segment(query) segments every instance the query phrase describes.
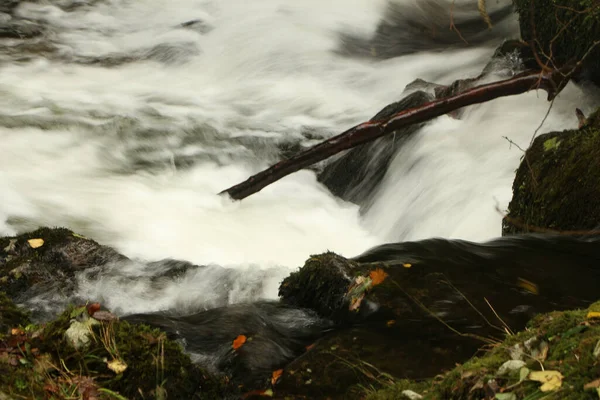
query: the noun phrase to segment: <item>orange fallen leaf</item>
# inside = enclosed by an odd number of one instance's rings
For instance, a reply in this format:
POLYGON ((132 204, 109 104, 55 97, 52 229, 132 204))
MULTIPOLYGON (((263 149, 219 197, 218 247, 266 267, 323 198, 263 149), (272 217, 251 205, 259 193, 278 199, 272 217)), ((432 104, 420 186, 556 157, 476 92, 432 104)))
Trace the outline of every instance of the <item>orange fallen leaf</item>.
POLYGON ((383 270, 379 268, 377 268, 369 273, 369 277, 371 278, 372 287, 380 284, 387 278, 388 274, 383 270))
POLYGON ((278 369, 280 370, 273 371, 272 375, 271 384, 274 385, 280 378, 283 372, 283 369, 278 369))
POLYGON ((315 343, 314 343, 312 344, 311 344, 305 347, 306 349, 306 351, 310 351, 311 349, 315 347, 315 343))
POLYGON ((245 344, 247 340, 247 337, 244 335, 240 335, 233 341, 232 346, 233 350, 237 350, 245 344))
POLYGON ((94 315, 95 312, 99 311, 101 307, 100 303, 92 303, 86 306, 87 310, 87 311, 90 316, 94 315))

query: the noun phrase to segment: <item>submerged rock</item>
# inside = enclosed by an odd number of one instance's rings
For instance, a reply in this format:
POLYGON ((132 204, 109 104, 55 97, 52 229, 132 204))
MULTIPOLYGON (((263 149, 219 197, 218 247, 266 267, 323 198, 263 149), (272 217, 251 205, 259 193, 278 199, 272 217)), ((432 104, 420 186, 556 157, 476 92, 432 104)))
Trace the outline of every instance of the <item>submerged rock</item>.
POLYGON ((496 41, 500 41, 511 34, 513 9, 511 5, 504 1, 500 8, 490 12, 489 16, 494 27, 490 29, 478 11, 476 6, 455 4, 450 2, 430 0, 425 0, 412 4, 405 2, 388 2, 384 17, 380 21, 374 34, 369 38, 363 38, 353 34, 343 34, 341 38, 340 53, 351 56, 359 56, 385 59, 425 51, 444 51, 450 48, 459 48, 487 44, 496 41), (449 29, 453 21, 457 30, 449 29))
POLYGON ((588 231, 598 229, 600 225, 600 171, 597 167, 597 161, 600 157, 600 109, 595 114, 591 115, 580 129, 548 133, 537 137, 526 153, 517 172, 513 185, 513 197, 509 205, 509 211, 503 222, 503 235, 536 231, 572 231, 583 235, 588 231))
POLYGON ((332 328, 331 322, 318 317, 313 311, 300 309, 276 302, 259 302, 250 304, 237 304, 183 316, 166 313, 135 314, 123 317, 125 321, 144 323, 161 329, 168 333, 170 339, 179 340, 185 344, 185 348, 199 364, 209 369, 216 374, 227 376, 227 380, 245 392, 266 387, 271 378, 273 372, 281 368, 306 351, 306 346, 322 336, 325 331, 332 328), (233 345, 238 337, 244 338, 238 349, 233 345))
MULTIPOLYGON (((386 135, 372 142, 354 148, 344 153, 333 161, 327 164, 318 178, 333 194, 345 200, 364 205, 382 180, 393 157, 396 152, 414 132, 421 128, 423 124, 416 124, 399 130, 396 135, 386 135)), ((423 91, 417 91, 407 96, 403 99, 387 106, 374 116, 371 120, 373 121, 386 118, 398 112, 419 106, 433 100, 433 96, 423 91)))

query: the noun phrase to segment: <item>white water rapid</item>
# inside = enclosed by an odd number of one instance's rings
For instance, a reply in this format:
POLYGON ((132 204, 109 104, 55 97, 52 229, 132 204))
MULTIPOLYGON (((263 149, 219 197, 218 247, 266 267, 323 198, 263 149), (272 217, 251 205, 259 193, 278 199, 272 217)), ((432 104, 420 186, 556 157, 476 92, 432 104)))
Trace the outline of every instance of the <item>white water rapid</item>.
MULTIPOLYGON (((378 243, 438 236, 480 241, 501 235, 501 214, 510 200, 512 181, 522 153, 502 137, 506 136, 525 149, 549 107, 543 92, 507 98, 470 108, 462 120, 440 117, 416 134, 397 154, 368 214, 359 216, 358 207, 333 197, 310 170, 294 174, 241 202, 233 202, 216 194, 277 160, 279 144, 314 144, 314 138, 329 137, 371 117, 384 106, 399 99, 405 85, 417 78, 442 83, 477 75, 495 50, 490 45, 435 53, 426 51, 382 61, 337 54, 340 31, 366 37, 374 32, 387 4, 382 0, 285 1, 281 0, 98 0, 83 6, 62 9, 59 1, 20 4, 19 15, 43 21, 48 30, 44 38, 54 50, 30 50, 25 60, 3 53, 0 66, 0 235, 9 235, 43 226, 65 226, 139 260, 152 261, 168 258, 238 269, 228 302, 277 297, 277 283, 312 254, 330 250, 352 257, 378 243), (259 292, 247 291, 255 280, 264 280, 259 292), (191 20, 202 20, 185 28, 179 25, 191 20)), ((101 292, 125 312, 163 309, 185 301, 208 305, 219 290, 219 274, 207 271, 148 294, 143 282, 125 284, 109 276, 82 285, 82 295, 91 296, 101 292)), ((556 101, 542 131, 574 127, 579 88, 569 86, 556 101)), ((133 263, 119 273, 144 277, 144 263, 133 263)), ((17 46, 16 41, 6 39, 3 46, 17 46)), ((418 1, 395 1, 412 6, 418 1)))

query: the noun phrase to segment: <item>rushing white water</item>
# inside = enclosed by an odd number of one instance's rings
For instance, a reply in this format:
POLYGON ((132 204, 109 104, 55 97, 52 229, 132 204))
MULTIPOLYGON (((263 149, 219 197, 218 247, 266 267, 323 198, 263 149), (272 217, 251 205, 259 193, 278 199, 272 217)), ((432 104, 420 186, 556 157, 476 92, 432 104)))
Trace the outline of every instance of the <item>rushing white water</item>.
MULTIPOLYGON (((311 254, 331 250, 351 257, 380 242, 438 236, 483 240, 500 234, 500 216, 494 207, 505 209, 510 198, 513 174, 522 153, 501 137, 506 136, 525 148, 549 104, 535 93, 471 108, 462 121, 441 117, 424 128, 397 156, 368 215, 360 217, 356 206, 334 198, 309 170, 294 174, 237 204, 215 194, 276 160, 278 144, 304 142, 305 133, 326 138, 368 118, 385 105, 398 99, 405 85, 418 78, 444 83, 478 74, 494 49, 474 48, 437 53, 420 53, 379 62, 336 55, 340 31, 367 36, 374 32, 387 2, 380 0, 285 1, 109 0, 66 11, 48 4, 21 4, 19 14, 45 20, 57 49, 53 57, 35 56, 27 62, 5 62, 0 69, 0 234, 5 235, 44 225, 67 226, 142 261, 169 257, 201 264, 215 264, 244 271, 237 278, 238 291, 230 292, 229 302, 276 296, 277 282, 311 254), (184 29, 177 26, 194 18, 204 21, 198 29, 184 29), (81 64, 92 59, 122 60, 126 57, 140 58, 122 62, 81 64), (249 293, 244 286, 263 279, 259 293, 249 293)), ((209 293, 218 294, 218 274, 207 273, 176 282, 149 296, 146 286, 120 285, 110 277, 82 285, 82 296, 102 293, 127 311, 164 308, 188 301, 211 305, 209 293)), ((574 126, 573 105, 578 90, 570 87, 555 104, 544 129, 548 130, 574 126)), ((145 275, 143 264, 134 264, 128 273, 133 277, 145 275)))

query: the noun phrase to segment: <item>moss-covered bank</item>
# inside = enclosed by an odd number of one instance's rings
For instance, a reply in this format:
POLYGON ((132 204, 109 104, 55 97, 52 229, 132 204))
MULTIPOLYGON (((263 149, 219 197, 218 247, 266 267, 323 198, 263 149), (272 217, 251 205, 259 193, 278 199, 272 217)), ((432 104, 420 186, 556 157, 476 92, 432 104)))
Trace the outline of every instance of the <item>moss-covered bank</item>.
POLYGON ((507 337, 503 342, 494 344, 483 356, 471 360, 436 378, 420 382, 404 380, 368 396, 368 400, 377 400, 410 398, 408 390, 421 396, 416 398, 442 400, 498 399, 517 400, 523 399, 570 400, 598 399, 600 392, 600 339, 600 303, 595 303, 589 309, 541 314, 530 322, 526 330, 507 337), (540 377, 537 371, 546 371, 545 376, 540 377))
POLYGON ((178 343, 169 340, 164 332, 144 325, 119 321, 111 314, 105 311, 95 311, 96 305, 71 308, 49 323, 41 325, 28 325, 28 319, 4 294, 0 294, 0 325, 3 329, 0 345, 0 393, 16 398, 87 399, 105 398, 110 399, 149 399, 220 399, 225 397, 224 383, 213 377, 191 362, 178 343))
POLYGON ((560 231, 583 231, 594 230, 600 226, 600 169, 597 164, 600 159, 600 109, 587 119, 587 124, 580 129, 549 133, 539 136, 527 151, 518 169, 513 185, 513 197, 509 205, 509 211, 503 223, 503 235, 533 231, 555 230, 560 231))

